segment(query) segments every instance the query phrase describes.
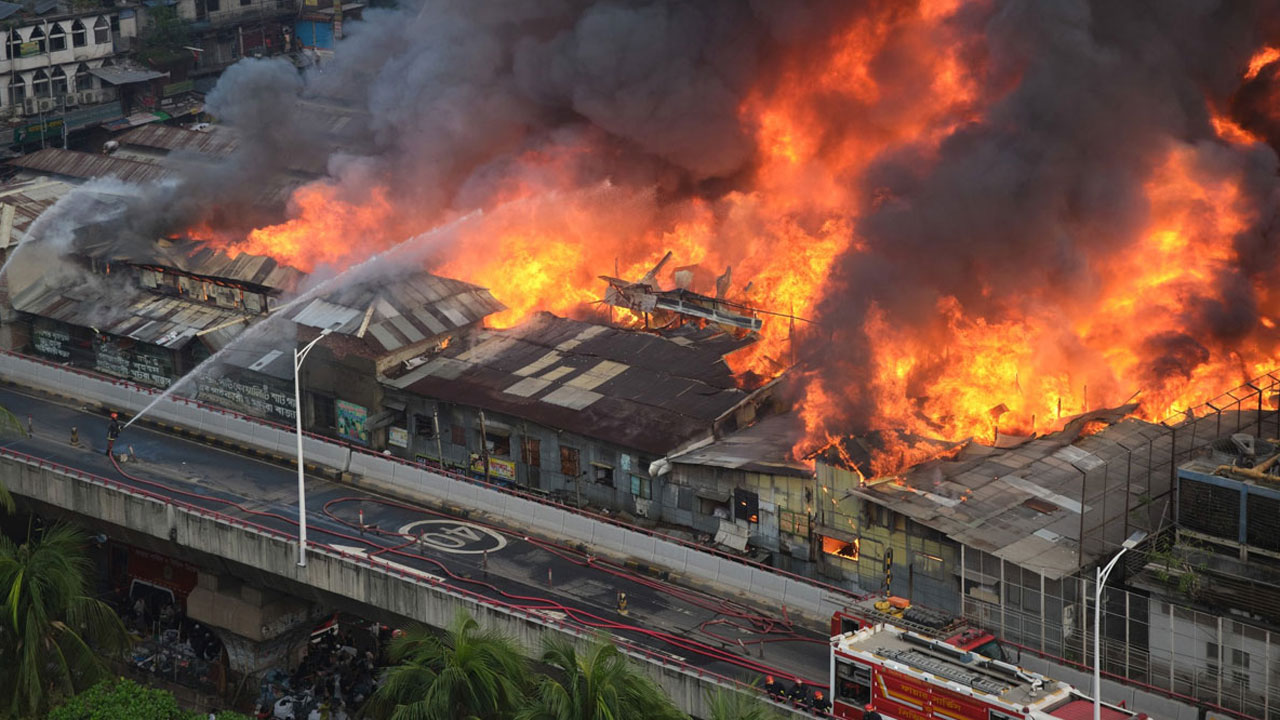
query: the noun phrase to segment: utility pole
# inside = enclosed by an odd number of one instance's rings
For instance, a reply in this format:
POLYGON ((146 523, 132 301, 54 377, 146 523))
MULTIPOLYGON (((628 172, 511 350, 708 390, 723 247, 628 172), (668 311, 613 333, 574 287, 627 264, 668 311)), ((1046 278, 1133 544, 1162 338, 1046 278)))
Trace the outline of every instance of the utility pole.
POLYGON ((490 461, 484 410, 479 410, 479 416, 481 435, 481 449, 485 480, 486 483, 491 482, 490 461))
POLYGON ((439 413, 439 405, 437 402, 433 409, 433 422, 434 432, 437 448, 438 460, 442 472, 445 468, 445 463, 442 450, 442 442, 440 434, 439 413))

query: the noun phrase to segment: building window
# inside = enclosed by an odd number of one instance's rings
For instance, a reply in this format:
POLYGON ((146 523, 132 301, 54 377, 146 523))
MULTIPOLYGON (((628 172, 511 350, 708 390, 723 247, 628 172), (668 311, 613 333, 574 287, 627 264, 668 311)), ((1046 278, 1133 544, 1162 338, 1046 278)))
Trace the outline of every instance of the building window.
POLYGON ((510 457, 511 453, 510 436, 493 432, 486 432, 484 435, 485 448, 490 456, 506 457, 510 457))
POLYGON ((47 40, 44 32, 41 27, 37 26, 32 29, 29 42, 37 44, 38 53, 42 54, 47 51, 47 40))
POLYGON ((465 429, 460 425, 455 424, 451 426, 451 440, 452 444, 465 447, 466 445, 466 438, 465 429))
POLYGON ((822 549, 824 553, 837 556, 852 561, 857 561, 860 555, 858 539, 851 542, 849 542, 836 538, 824 536, 820 536, 822 541, 822 549))
POLYGON ((615 487, 614 468, 602 464, 592 463, 593 481, 611 487, 615 487))
POLYGON ((531 468, 538 468, 541 466, 540 447, 540 439, 525 435, 522 439, 521 448, 522 448, 521 457, 521 461, 531 468))
POLYGON ((61 24, 54 24, 49 34, 49 46, 52 51, 58 51, 65 50, 67 46, 66 32, 61 24))
POLYGON ((65 71, 61 67, 57 67, 53 70, 52 77, 52 91, 55 97, 67 95, 69 89, 69 82, 65 71))
POLYGON ((75 89, 78 91, 86 91, 94 89, 92 76, 87 65, 82 62, 77 68, 74 78, 75 82, 75 89))
POLYGON ((111 42, 111 29, 109 20, 104 16, 100 16, 95 23, 94 28, 94 40, 95 44, 106 44, 111 42))
POLYGON ((11 78, 9 89, 9 98, 11 106, 19 106, 23 105, 26 95, 26 87, 25 82, 20 75, 14 74, 11 78))
POLYGON ((21 46, 23 42, 20 34, 16 28, 10 31, 7 39, 8 51, 8 58, 15 59, 21 57, 21 46))
POLYGON ((809 526, 808 516, 800 512, 779 509, 778 514, 779 531, 785 533, 801 537, 808 536, 809 526))
MULTIPOLYGON (((914 553, 914 561, 915 569, 923 574, 936 579, 943 579, 947 577, 944 567, 944 561, 942 557, 918 551, 914 553)), ((1010 600, 1014 600, 1011 594, 1010 600)))
POLYGON ((218 12, 220 9, 220 0, 206 0, 206 4, 207 12, 218 12))
POLYGON ((735 488, 734 493, 734 519, 747 521, 754 524, 759 522, 759 498, 758 493, 742 488, 735 488))
POLYGON ((651 479, 647 477, 632 475, 630 477, 631 493, 634 497, 645 499, 651 499, 652 495, 651 490, 651 479))
POLYGON ((82 21, 77 18, 73 23, 71 33, 73 47, 84 47, 87 43, 87 31, 82 21))
POLYGON ((581 474, 580 461, 580 451, 576 448, 565 446, 560 446, 561 472, 565 478, 576 478, 581 474))
POLYGON ((334 399, 317 393, 310 393, 311 397, 312 423, 311 428, 329 429, 336 427, 337 420, 334 399))
POLYGON ((42 69, 36 71, 33 77, 33 95, 36 97, 49 97, 50 93, 50 82, 48 74, 42 69))
POLYGON ((729 503, 711 498, 703 497, 699 497, 699 512, 703 515, 723 519, 729 519, 729 503))
POLYGON ((434 416, 419 414, 413 414, 415 435, 427 439, 435 438, 435 434, 434 416))

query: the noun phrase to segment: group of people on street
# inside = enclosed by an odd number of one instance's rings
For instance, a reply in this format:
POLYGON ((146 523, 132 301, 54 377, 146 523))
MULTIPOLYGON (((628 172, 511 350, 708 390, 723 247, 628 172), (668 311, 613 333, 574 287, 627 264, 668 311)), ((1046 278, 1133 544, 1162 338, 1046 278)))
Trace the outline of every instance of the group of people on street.
POLYGON ((316 634, 305 648, 300 664, 290 673, 271 676, 264 684, 257 717, 279 720, 345 719, 365 702, 377 687, 379 657, 389 637, 389 629, 375 625, 372 638, 366 638, 360 633, 363 643, 345 629, 341 629, 335 624, 332 629, 316 634))
MULTIPOLYGON (((765 690, 771 699, 778 702, 790 702, 794 708, 809 710, 819 717, 828 717, 831 705, 824 692, 815 689, 811 692, 804 682, 796 678, 789 689, 771 675, 766 677, 765 690)), ((869 715, 863 717, 867 720, 880 720, 878 715, 873 718, 869 715)))

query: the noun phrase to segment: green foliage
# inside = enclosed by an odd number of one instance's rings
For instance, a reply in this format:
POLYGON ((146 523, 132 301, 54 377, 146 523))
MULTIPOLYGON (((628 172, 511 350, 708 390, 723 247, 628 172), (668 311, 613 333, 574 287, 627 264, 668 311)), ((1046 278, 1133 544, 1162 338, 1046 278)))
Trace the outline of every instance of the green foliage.
MULTIPOLYGON (((173 695, 167 690, 146 687, 126 678, 104 680, 69 699, 63 704, 49 712, 45 720, 206 720, 207 713, 192 712, 181 709, 173 695)), ((217 720, 251 720, 248 716, 230 711, 217 711, 217 720)))
POLYGON ((87 690, 72 697, 64 704, 51 711, 46 720, 194 720, 195 716, 179 708, 174 696, 167 691, 144 687, 129 679, 122 678, 101 681, 87 690))
POLYGON ((706 697, 709 716, 708 720, 780 720, 780 716, 770 707, 758 699, 744 692, 718 687, 715 692, 708 692, 706 697))
POLYGON ((1147 562, 1160 582, 1176 585, 1178 591, 1192 599, 1197 599, 1204 588, 1204 580, 1203 573, 1208 569, 1205 561, 1193 562, 1197 554, 1203 555, 1205 548, 1189 539, 1182 538, 1175 542, 1164 541, 1156 543, 1146 555, 1147 562))
POLYGON ((40 716, 56 697, 68 695, 90 685, 106 675, 106 667, 93 648, 115 653, 128 646, 128 636, 121 622, 108 605, 87 595, 87 579, 92 568, 84 553, 85 537, 80 531, 66 526, 55 526, 19 545, 0 535, 0 668, 0 713, 18 717, 40 716))
POLYGON ((161 6, 148 10, 148 22, 139 39, 138 59, 144 63, 159 67, 169 66, 191 60, 190 50, 184 49, 192 44, 189 22, 178 16, 176 9, 170 6, 161 6))
POLYGON ((518 720, 621 720, 625 718, 645 718, 649 720, 686 720, 654 682, 644 675, 606 638, 598 639, 584 654, 579 654, 573 645, 563 638, 553 638, 547 642, 541 661, 561 671, 563 680, 546 676, 540 677, 530 704, 515 714, 518 720))
POLYGON ((392 641, 388 652, 394 665, 389 671, 369 704, 375 716, 395 720, 463 720, 474 718, 489 720, 505 717, 523 702, 527 671, 521 649, 511 640, 497 633, 481 631, 476 621, 464 612, 460 612, 444 637, 439 637, 422 627, 411 629, 392 641))

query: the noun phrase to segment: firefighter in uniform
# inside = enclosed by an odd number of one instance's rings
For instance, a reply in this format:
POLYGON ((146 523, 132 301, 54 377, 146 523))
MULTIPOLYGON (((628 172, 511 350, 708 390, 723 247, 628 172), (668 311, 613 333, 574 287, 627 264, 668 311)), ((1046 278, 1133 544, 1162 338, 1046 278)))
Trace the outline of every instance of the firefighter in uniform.
POLYGON ((882 720, 882 716, 876 711, 874 704, 867 704, 865 707, 865 711, 863 715, 863 720, 882 720))
POLYGON ((827 717, 832 704, 826 699, 822 691, 815 691, 811 702, 811 706, 817 716, 822 717, 827 717))
POLYGON ((107 432, 107 445, 105 453, 109 458, 112 454, 114 444, 121 431, 121 425, 118 419, 118 415, 115 411, 110 414, 110 421, 107 432))
POLYGON ((772 675, 767 675, 765 681, 764 688, 770 699, 779 700, 784 696, 785 690, 782 683, 776 681, 772 675))
POLYGON ((793 706, 799 708, 807 701, 808 693, 803 681, 797 678, 787 694, 787 699, 791 702, 793 706))

